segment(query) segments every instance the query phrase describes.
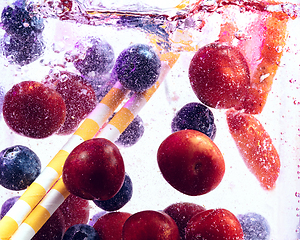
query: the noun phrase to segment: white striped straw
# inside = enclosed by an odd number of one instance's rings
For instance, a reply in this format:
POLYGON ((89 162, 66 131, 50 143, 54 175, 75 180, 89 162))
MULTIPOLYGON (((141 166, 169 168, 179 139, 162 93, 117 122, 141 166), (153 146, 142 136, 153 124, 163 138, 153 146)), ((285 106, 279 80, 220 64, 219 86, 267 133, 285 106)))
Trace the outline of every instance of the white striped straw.
MULTIPOLYGON (((100 134, 96 137, 104 137, 111 141, 115 141, 118 137, 126 128, 142 108, 148 101, 165 78, 167 74, 179 57, 179 54, 172 54, 168 53, 161 58, 168 61, 162 61, 162 66, 161 73, 158 80, 154 86, 143 92, 134 94, 120 110, 100 132, 100 134)), ((43 225, 69 194, 61 178, 59 180, 44 198, 41 202, 30 214, 20 226, 11 239, 16 240, 22 239, 23 240, 30 240, 34 235, 43 225)))
POLYGON ((122 86, 118 81, 81 125, 59 152, 55 156, 46 167, 39 176, 28 188, 14 205, 0 221, 0 239, 3 240, 9 239, 28 215, 38 204, 48 191, 59 178, 61 176, 64 163, 67 157, 74 148, 81 143, 86 140, 93 138, 100 128, 107 120, 124 99, 129 91, 122 86))

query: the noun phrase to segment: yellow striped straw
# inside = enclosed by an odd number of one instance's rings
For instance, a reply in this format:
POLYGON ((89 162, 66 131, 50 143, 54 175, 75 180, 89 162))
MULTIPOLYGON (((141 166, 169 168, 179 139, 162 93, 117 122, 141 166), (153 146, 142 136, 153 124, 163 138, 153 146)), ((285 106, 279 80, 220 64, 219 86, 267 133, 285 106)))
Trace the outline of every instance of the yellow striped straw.
MULTIPOLYGON (((179 57, 179 54, 169 53, 161 56, 162 62, 162 69, 158 80, 154 86, 143 92, 134 94, 120 110, 100 132, 100 133, 97 137, 106 138, 111 141, 115 141, 126 128, 142 108, 148 101, 165 78, 170 69, 171 69, 179 57)), ((44 198, 29 215, 11 238, 13 240, 30 240, 34 235, 43 225, 60 205, 69 194, 61 178, 59 180, 44 198)))
POLYGON ((103 99, 85 120, 58 153, 54 157, 38 177, 28 188, 14 205, 0 221, 0 239, 5 240, 10 238, 29 214, 39 203, 46 194, 47 192, 60 177, 62 173, 62 169, 65 161, 70 152, 78 145, 84 141, 93 138, 100 128, 107 120, 124 99, 129 91, 122 86, 118 81, 103 99))

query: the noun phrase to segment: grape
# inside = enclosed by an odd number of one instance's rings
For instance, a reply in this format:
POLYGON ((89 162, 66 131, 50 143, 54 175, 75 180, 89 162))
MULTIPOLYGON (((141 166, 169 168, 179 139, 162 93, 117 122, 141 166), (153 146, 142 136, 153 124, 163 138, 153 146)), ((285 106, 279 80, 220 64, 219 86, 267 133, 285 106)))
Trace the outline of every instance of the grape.
POLYGON ((132 196, 132 192, 133 190, 132 186, 132 182, 128 174, 125 174, 125 178, 123 184, 121 188, 115 196, 110 199, 103 201, 97 200, 93 200, 93 201, 97 206, 106 211, 115 211, 121 209, 125 204, 129 202, 132 196))
POLYGON ((92 226, 85 224, 78 224, 70 227, 65 233, 63 237, 63 240, 100 240, 99 236, 97 232, 92 226))
POLYGON ((5 95, 3 106, 3 114, 6 124, 14 131, 19 134, 32 138, 46 138, 59 130, 65 120, 66 112, 66 105, 61 95, 54 90, 38 82, 32 81, 24 81, 13 86, 5 95))
POLYGON ((216 131, 216 127, 214 122, 214 118, 213 114, 209 108, 199 103, 193 102, 194 103, 189 103, 182 107, 176 114, 172 121, 171 127, 173 133, 181 130, 190 129, 199 131, 205 134, 213 140, 215 137, 216 131))
POLYGON ((56 211, 55 211, 47 221, 35 235, 32 239, 33 240, 61 240, 65 231, 65 224, 63 215, 60 210, 56 211))
POLYGON ((20 197, 21 196, 15 196, 13 197, 12 197, 6 200, 3 204, 1 208, 0 220, 1 219, 2 219, 10 209, 20 197))
POLYGON ((73 225, 78 224, 85 224, 88 222, 90 209, 89 206, 89 201, 78 197, 72 194, 70 194, 66 199, 60 206, 58 209, 61 211, 64 217, 65 221, 66 229, 67 229, 73 225))
POLYGON ((95 92, 93 88, 80 76, 76 74, 62 70, 59 74, 47 77, 47 81, 51 81, 55 85, 54 88, 62 97, 66 105, 66 117, 65 121, 62 126, 57 133, 61 135, 65 135, 73 133, 77 128, 80 122, 96 107, 97 101, 95 92))
POLYGON ((100 78, 104 74, 108 73, 112 69, 114 62, 114 53, 113 49, 110 44, 103 40, 99 38, 95 37, 85 37, 76 43, 74 49, 70 52, 68 52, 66 56, 68 61, 72 61, 76 69, 81 73, 83 77, 89 80, 96 80, 100 78))
POLYGON ((116 76, 123 86, 135 92, 141 92, 151 87, 157 80, 160 72, 161 66, 161 62, 158 56, 154 50, 150 46, 142 44, 135 44, 124 50, 121 53, 116 60, 116 63, 113 69, 113 73, 117 75, 116 76))
POLYGON ((250 213, 245 214, 236 216, 241 224, 243 231, 245 240, 265 240, 269 239, 270 235, 270 227, 267 221, 264 217, 259 214, 250 212, 250 213))
POLYGON ((117 145, 125 147, 129 147, 137 143, 143 135, 144 133, 144 124, 140 116, 137 115, 134 119, 128 126, 125 130, 119 137, 115 142, 117 145))
POLYGON ((10 147, 3 150, 0 154, 0 184, 4 187, 11 190, 21 190, 25 189, 37 178, 41 171, 41 163, 38 157, 33 151, 26 147, 19 145, 15 145, 17 146, 10 147))
POLYGON ((15 63, 20 65, 21 66, 27 65, 28 64, 36 60, 44 53, 45 49, 45 45, 42 37, 34 34, 23 39, 5 34, 3 38, 2 40, 1 38, 1 50, 3 54, 11 63, 15 63))
POLYGON ((44 27, 43 20, 31 12, 30 9, 26 9, 24 5, 23 7, 20 3, 16 2, 17 3, 13 6, 8 6, 3 9, 1 16, 1 20, 2 26, 6 33, 10 35, 18 38, 22 40, 27 37, 32 35, 39 34, 43 31, 44 27))

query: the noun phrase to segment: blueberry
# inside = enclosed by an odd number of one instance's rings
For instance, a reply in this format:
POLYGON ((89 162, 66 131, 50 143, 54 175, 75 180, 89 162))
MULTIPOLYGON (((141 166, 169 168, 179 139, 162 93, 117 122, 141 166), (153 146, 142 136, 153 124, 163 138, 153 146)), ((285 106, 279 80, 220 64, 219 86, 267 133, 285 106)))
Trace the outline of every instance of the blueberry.
POLYGON ((68 228, 63 237, 63 240, 100 240, 100 238, 97 232, 92 226, 85 224, 77 224, 68 228))
POLYGON ((128 174, 126 172, 124 182, 121 188, 117 194, 112 198, 108 200, 103 201, 97 200, 93 200, 94 203, 100 208, 106 211, 115 211, 120 209, 126 204, 129 202, 132 196, 133 191, 132 182, 128 174))
POLYGON ((41 163, 38 157, 33 151, 26 147, 21 145, 18 145, 7 148, 0 152, 0 185, 8 189, 13 190, 24 190, 37 178, 41 171, 41 163))
POLYGON ((205 134, 213 140, 215 137, 216 131, 216 127, 214 122, 214 118, 213 114, 209 108, 204 105, 200 104, 201 103, 191 102, 193 103, 189 103, 184 106, 178 111, 173 119, 171 124, 171 128, 173 133, 181 130, 188 129, 196 130, 201 132, 205 134))
POLYGON ((116 63, 113 69, 113 73, 115 73, 118 79, 123 86, 135 92, 141 92, 151 87, 157 80, 160 72, 161 66, 161 62, 158 56, 154 50, 150 46, 142 44, 131 45, 128 49, 123 50, 116 60, 116 63))
POLYGON ((27 9, 26 10, 25 6, 20 4, 21 3, 16 2, 15 6, 8 6, 3 9, 1 16, 1 20, 3 28, 6 32, 6 33, 10 35, 18 38, 21 40, 33 34, 39 34, 43 31, 44 27, 43 21, 27 9))
POLYGON ((113 49, 110 44, 99 38, 93 37, 87 37, 76 43, 75 48, 70 54, 71 59, 74 59, 73 63, 76 69, 81 73, 83 77, 89 80, 96 80, 100 78, 104 74, 108 73, 112 69, 114 62, 114 53, 113 49))
POLYGON ((19 64, 19 65, 23 66, 32 62, 39 58, 44 52, 45 48, 45 45, 41 36, 35 35, 28 36, 27 38, 20 39, 16 37, 5 34, 3 39, 1 41, 1 48, 3 55, 7 58, 13 63, 19 64))
POLYGON ((15 203, 20 197, 21 196, 15 196, 13 197, 12 197, 6 200, 3 204, 1 208, 0 220, 1 219, 2 219, 15 203))
POLYGON ((237 217, 241 224, 243 231, 245 240, 265 240, 269 239, 270 235, 270 227, 266 219, 262 216, 256 213, 251 212, 243 215, 237 215, 237 217))
POLYGON ((133 145, 138 142, 143 135, 144 133, 144 124, 140 116, 137 115, 133 120, 128 126, 125 130, 119 137, 116 141, 115 143, 118 145, 126 147, 129 147, 133 145))

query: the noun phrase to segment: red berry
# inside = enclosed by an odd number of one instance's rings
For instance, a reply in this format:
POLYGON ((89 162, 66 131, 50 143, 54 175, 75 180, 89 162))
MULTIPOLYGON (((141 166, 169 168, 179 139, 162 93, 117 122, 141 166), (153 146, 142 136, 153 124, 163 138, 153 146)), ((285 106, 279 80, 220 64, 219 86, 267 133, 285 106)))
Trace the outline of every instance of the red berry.
POLYGON ((3 114, 5 121, 10 128, 17 133, 32 138, 45 138, 56 132, 61 127, 65 120, 66 114, 66 105, 61 95, 54 90, 41 83, 33 81, 24 81, 13 86, 12 89, 7 92, 4 99, 3 108, 3 114))

